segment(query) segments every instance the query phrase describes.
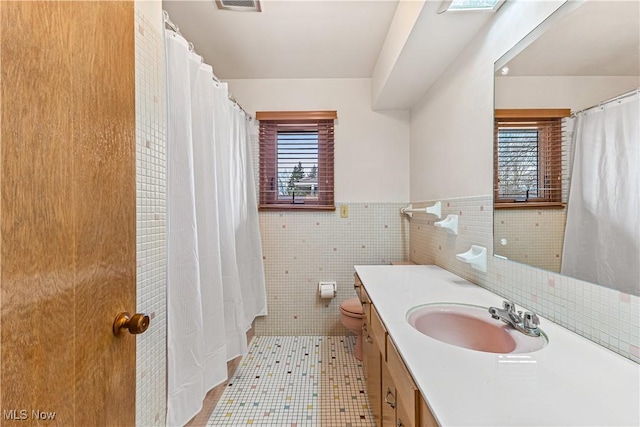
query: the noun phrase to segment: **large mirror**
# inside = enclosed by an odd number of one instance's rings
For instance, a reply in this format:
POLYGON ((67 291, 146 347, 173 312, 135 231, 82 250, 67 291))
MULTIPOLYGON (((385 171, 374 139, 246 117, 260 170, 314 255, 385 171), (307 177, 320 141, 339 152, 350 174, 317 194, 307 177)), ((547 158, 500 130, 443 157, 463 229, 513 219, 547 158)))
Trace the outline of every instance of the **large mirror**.
POLYGON ((495 64, 494 219, 494 255, 620 290, 640 296, 640 244, 639 159, 640 131, 638 105, 640 82, 640 1, 602 1, 592 0, 584 2, 567 2, 495 64))

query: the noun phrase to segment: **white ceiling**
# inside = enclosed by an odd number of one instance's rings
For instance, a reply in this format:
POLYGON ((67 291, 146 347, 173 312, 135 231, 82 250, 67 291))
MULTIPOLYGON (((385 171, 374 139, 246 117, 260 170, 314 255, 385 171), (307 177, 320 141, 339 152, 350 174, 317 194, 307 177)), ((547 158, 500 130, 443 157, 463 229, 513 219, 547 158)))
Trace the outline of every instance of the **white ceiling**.
POLYGON ((163 1, 163 6, 186 39, 194 44, 196 51, 214 68, 214 72, 220 79, 279 78, 361 78, 370 77, 395 12, 399 0, 352 0, 348 1, 310 0, 261 0, 262 12, 236 12, 217 9, 214 0, 201 1, 163 1))
MULTIPOLYGON (((262 12, 238 12, 217 10, 214 0, 164 0, 163 7, 205 61, 213 66, 215 74, 221 79, 312 78, 372 78, 373 109, 410 109, 482 26, 496 15, 485 13, 451 14, 436 14, 440 0, 339 0, 262 0, 262 12), (379 58, 386 58, 376 67, 379 58)), ((557 22, 509 63, 510 76, 541 75, 554 76, 640 76, 640 0, 596 1, 592 0, 584 3, 562 20, 557 22)))
POLYGON ((640 76, 640 1, 634 0, 610 1, 589 1, 585 3, 562 20, 557 22, 553 26, 508 63, 509 76, 640 76))
POLYGON ((435 13, 443 0, 261 0, 262 12, 238 12, 218 10, 213 0, 163 0, 163 6, 186 39, 194 44, 195 49, 214 70, 220 79, 348 78, 372 78, 372 108, 377 109, 409 109, 415 103, 485 23, 494 17, 494 13, 435 13), (383 56, 382 65, 375 66, 383 56))

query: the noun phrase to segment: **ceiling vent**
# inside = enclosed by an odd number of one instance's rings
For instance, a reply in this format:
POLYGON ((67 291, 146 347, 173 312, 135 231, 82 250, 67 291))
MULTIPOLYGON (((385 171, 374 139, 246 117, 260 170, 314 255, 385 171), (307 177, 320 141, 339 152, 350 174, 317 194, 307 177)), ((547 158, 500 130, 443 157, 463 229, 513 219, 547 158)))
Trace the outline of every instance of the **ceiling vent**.
POLYGON ((217 7, 221 10, 240 11, 257 12, 261 12, 261 8, 259 0, 216 0, 217 7))

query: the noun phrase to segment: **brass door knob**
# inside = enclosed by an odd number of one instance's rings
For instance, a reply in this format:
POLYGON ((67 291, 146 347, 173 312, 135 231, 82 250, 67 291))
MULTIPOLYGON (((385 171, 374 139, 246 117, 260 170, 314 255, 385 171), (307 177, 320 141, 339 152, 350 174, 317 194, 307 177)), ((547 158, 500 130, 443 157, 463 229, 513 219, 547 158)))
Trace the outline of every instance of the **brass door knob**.
POLYGON ((132 316, 127 312, 118 313, 113 325, 113 332, 116 337, 120 337, 124 334, 124 330, 127 329, 130 334, 139 334, 144 332, 148 329, 150 322, 149 316, 143 313, 138 313, 132 316))

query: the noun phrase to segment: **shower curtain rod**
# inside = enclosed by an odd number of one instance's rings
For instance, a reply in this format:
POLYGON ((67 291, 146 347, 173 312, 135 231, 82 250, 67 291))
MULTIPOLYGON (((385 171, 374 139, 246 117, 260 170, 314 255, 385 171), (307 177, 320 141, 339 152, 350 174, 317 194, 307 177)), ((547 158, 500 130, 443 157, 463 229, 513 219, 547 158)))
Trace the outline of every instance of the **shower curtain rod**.
POLYGON ((592 109, 604 106, 604 105, 630 97, 635 95, 640 94, 640 88, 638 88, 622 94, 605 101, 603 101, 595 105, 573 113, 571 113, 571 117, 575 117, 577 115, 592 109))
MULTIPOLYGON (((171 20, 167 11, 163 9, 163 16, 165 25, 172 31, 186 39, 180 31, 178 26, 171 20)), ((228 95, 228 99, 238 107, 249 119, 249 120, 253 120, 253 118, 241 105, 233 96, 229 91, 228 95)), ((193 43, 188 41, 189 50, 197 54, 194 47, 193 43)), ((220 79, 212 72, 213 80, 218 83, 221 83, 220 79)), ((200 56, 202 61, 204 59, 200 56)))

